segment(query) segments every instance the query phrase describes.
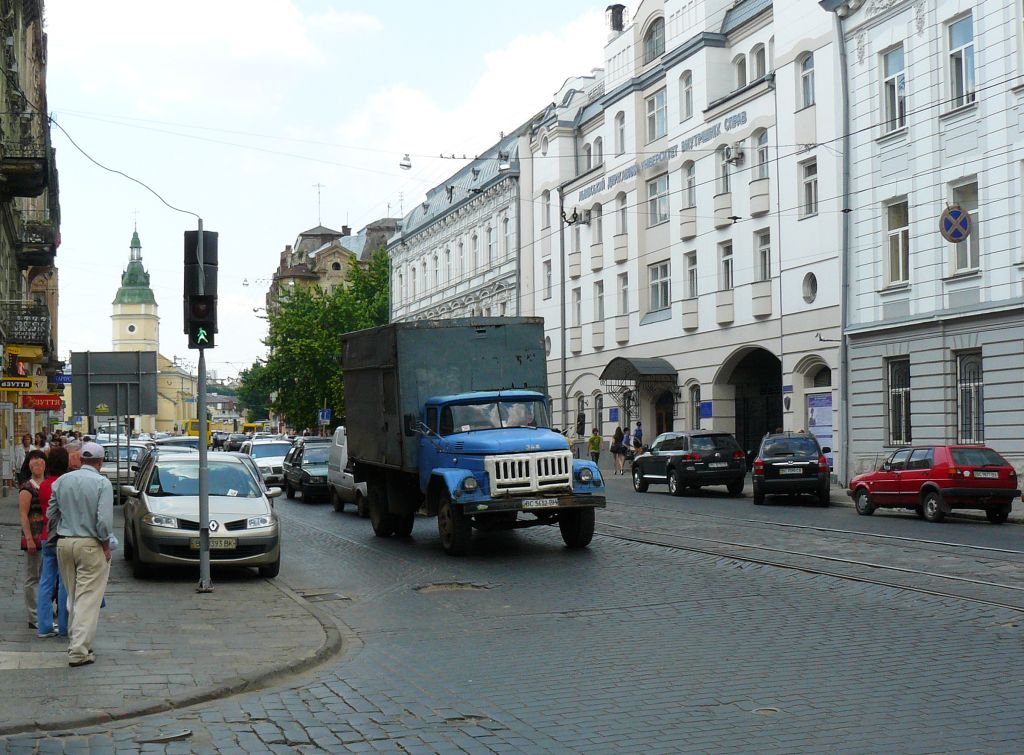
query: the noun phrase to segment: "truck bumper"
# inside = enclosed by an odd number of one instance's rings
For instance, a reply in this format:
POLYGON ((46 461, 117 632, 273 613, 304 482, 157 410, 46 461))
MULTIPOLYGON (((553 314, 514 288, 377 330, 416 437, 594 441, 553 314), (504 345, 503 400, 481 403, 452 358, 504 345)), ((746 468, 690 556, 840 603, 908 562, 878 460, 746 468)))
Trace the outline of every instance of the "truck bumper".
POLYGON ((573 508, 606 508, 606 500, 604 496, 592 495, 577 495, 543 496, 539 495, 535 497, 522 497, 493 499, 484 501, 466 501, 461 504, 462 512, 467 515, 506 512, 534 512, 558 510, 573 508))

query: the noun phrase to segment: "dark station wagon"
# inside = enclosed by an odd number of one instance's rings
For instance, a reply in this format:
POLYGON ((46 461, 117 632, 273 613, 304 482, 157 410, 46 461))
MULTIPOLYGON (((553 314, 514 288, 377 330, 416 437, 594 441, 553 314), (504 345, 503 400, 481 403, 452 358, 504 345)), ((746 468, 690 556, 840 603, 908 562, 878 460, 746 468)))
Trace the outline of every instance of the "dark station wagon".
POLYGON ((822 448, 814 436, 806 434, 789 432, 765 435, 753 464, 753 502, 757 505, 764 504, 766 495, 781 494, 809 494, 815 496, 820 506, 828 506, 830 498, 830 470, 826 454, 830 452, 829 446, 822 448))
POLYGON ((747 471, 746 456, 732 434, 716 432, 670 432, 659 435, 651 446, 633 460, 631 468, 634 488, 637 492, 646 492, 650 484, 667 484, 671 495, 681 496, 687 488, 697 489, 709 485, 726 485, 731 496, 742 495, 747 471))

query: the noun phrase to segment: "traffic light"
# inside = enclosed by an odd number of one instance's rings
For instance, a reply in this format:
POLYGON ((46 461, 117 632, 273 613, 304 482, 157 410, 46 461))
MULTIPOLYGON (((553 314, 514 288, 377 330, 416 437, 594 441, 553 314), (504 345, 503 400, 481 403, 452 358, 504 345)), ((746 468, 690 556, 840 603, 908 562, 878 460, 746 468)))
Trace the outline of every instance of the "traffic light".
POLYGON ((188 347, 192 349, 211 348, 215 346, 216 320, 216 297, 205 295, 191 295, 188 302, 187 322, 188 347))

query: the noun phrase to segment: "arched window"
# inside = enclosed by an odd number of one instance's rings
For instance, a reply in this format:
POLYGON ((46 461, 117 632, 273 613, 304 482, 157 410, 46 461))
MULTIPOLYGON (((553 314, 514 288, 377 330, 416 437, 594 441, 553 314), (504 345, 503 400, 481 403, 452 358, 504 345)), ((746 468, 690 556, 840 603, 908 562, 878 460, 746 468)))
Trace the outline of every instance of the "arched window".
POLYGON ((603 164, 603 141, 601 137, 597 137, 594 142, 593 155, 593 163, 595 166, 603 164))
POLYGON ((583 394, 578 394, 576 400, 576 434, 578 438, 582 440, 587 437, 585 424, 586 420, 585 413, 585 399, 583 394))
POLYGON ((620 193, 616 198, 616 234, 626 234, 628 229, 627 220, 627 199, 625 193, 620 193))
POLYGON ((730 192, 730 177, 729 173, 730 165, 728 161, 728 147, 725 145, 721 145, 716 152, 717 158, 717 194, 724 194, 730 192))
POLYGON ((479 241, 478 236, 474 233, 471 237, 471 252, 473 269, 475 270, 479 269, 481 263, 479 255, 479 241))
POLYGON ((599 434, 603 434, 603 395, 599 393, 595 393, 593 397, 593 427, 597 429, 599 434))
POLYGON ((831 370, 828 366, 823 366, 818 370, 816 371, 813 377, 813 387, 817 388, 826 387, 832 386, 831 370))
POLYGON ((513 249, 512 226, 509 218, 505 217, 502 222, 503 224, 504 252, 506 257, 512 255, 513 249))
POLYGON ((428 267, 428 263, 426 259, 423 259, 421 263, 421 268, 422 290, 423 294, 427 293, 429 289, 428 267))
POLYGON ((751 54, 752 64, 752 80, 758 80, 764 77, 767 71, 766 66, 766 55, 764 45, 756 45, 753 49, 751 54))
POLYGON ((688 161, 682 166, 682 173, 684 189, 684 194, 683 198, 685 207, 696 207, 696 189, 695 166, 694 162, 688 161))
POLYGON ((747 85, 746 64, 746 57, 742 54, 733 59, 734 81, 735 89, 740 89, 747 85))
POLYGON ((593 167, 592 156, 592 148, 590 144, 584 144, 584 153, 583 170, 589 170, 593 167))
POLYGON ((435 288, 439 286, 440 281, 439 277, 440 275, 439 262, 438 255, 434 253, 433 260, 433 282, 435 288))
POLYGON ((446 248, 444 252, 444 279, 446 283, 452 280, 452 265, 451 252, 450 248, 446 248))
POLYGON ((798 66, 800 78, 799 84, 800 88, 800 95, 799 100, 802 107, 808 107, 815 104, 814 60, 812 53, 808 53, 799 59, 798 66))
POLYGON ((407 293, 405 289, 405 278, 404 273, 400 272, 398 274, 398 283, 396 291, 396 299, 400 302, 404 302, 407 293))
POLYGON ((458 246, 458 269, 457 274, 461 276, 465 274, 466 270, 465 250, 463 241, 459 241, 458 246))
POLYGON ((692 71, 686 70, 680 77, 680 120, 687 120, 693 116, 693 84, 692 71))
POLYGON ((340 262, 336 261, 331 264, 331 269, 334 271, 339 271, 341 270, 341 266, 340 262))
POLYGON ((768 178, 769 172, 768 139, 768 131, 763 129, 754 133, 753 137, 755 158, 754 175, 754 179, 768 178))
POLYGON ((544 190, 541 196, 541 213, 542 229, 550 228, 551 222, 551 202, 550 191, 544 190))
POLYGON ((665 53, 665 24, 663 18, 658 18, 650 26, 644 38, 643 48, 644 50, 644 65, 650 63, 665 53))
POLYGON ((616 155, 622 155, 625 151, 625 117, 624 113, 620 111, 615 115, 614 122, 615 133, 614 138, 615 149, 616 155))
POLYGON ((417 270, 415 264, 411 268, 410 272, 411 286, 411 298, 415 299, 417 295, 417 270))
POLYGON ((492 228, 489 225, 486 229, 487 258, 488 262, 493 263, 497 260, 494 232, 492 228))
POLYGON ((591 243, 602 243, 603 239, 603 229, 602 206, 597 203, 591 210, 591 243))
POLYGON ((701 421, 700 413, 701 393, 699 385, 692 385, 689 392, 691 430, 699 430, 701 421))

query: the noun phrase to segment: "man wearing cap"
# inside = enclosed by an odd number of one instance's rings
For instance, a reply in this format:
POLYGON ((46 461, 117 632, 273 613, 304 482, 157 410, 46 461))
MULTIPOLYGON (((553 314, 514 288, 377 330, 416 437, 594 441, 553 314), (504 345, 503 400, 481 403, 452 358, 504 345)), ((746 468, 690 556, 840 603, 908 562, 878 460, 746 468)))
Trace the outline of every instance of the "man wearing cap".
POLYGON ((63 475, 54 482, 47 514, 51 529, 57 539, 57 554, 59 571, 66 587, 69 603, 69 665, 75 667, 91 664, 95 659, 92 648, 96 633, 100 609, 109 575, 110 547, 109 540, 113 530, 113 491, 110 481, 99 472, 104 458, 104 448, 95 442, 86 442, 81 449, 81 468, 63 475))

